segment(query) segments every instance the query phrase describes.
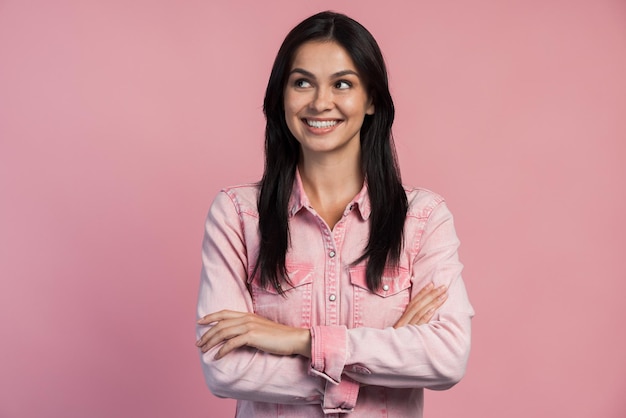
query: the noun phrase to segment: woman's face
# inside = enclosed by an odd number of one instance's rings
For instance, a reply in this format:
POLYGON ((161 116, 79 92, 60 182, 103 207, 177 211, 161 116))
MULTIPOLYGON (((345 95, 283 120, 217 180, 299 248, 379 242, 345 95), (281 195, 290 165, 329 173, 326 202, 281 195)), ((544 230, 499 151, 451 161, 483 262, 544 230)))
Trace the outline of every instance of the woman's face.
POLYGON ((303 44, 296 51, 284 91, 284 105, 286 122, 291 132, 301 145, 303 157, 325 154, 345 155, 345 153, 360 153, 360 131, 365 115, 374 113, 374 107, 364 85, 351 58, 342 46, 332 41, 312 41, 303 44))

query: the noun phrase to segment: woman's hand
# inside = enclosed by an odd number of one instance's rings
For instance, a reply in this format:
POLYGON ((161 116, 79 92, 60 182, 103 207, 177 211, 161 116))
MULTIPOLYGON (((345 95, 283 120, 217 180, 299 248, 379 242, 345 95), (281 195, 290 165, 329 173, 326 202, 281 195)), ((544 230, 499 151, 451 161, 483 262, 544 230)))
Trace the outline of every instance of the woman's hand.
POLYGON ((221 343, 224 343, 215 356, 216 361, 235 349, 244 346, 253 347, 265 352, 280 355, 289 355, 298 354, 307 357, 311 357, 311 338, 309 329, 292 327, 277 323, 252 313, 224 310, 204 316, 197 323, 202 325, 216 324, 209 330, 196 342, 196 346, 200 347, 203 353, 221 343))
POLYGON ((436 310, 444 303, 447 298, 447 288, 443 286, 435 288, 433 283, 430 283, 421 290, 409 303, 400 319, 395 323, 394 328, 398 328, 407 325, 419 325, 428 323, 433 316, 436 310))

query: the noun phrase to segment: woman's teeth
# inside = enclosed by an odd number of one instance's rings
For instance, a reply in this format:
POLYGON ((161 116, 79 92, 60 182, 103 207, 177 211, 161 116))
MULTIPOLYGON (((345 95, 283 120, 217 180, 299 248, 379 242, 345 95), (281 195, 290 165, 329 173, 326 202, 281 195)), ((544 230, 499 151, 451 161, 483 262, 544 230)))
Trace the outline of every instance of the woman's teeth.
POLYGON ((316 128, 326 128, 334 126, 339 122, 337 120, 321 121, 306 120, 306 123, 310 126, 316 128))

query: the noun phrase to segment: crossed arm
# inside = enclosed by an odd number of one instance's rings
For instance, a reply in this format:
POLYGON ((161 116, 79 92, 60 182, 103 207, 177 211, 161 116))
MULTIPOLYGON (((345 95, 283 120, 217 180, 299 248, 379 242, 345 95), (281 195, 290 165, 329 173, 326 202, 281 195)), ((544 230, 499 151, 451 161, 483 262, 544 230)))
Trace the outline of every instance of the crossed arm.
POLYGON ((395 387, 425 387, 440 389, 451 387, 463 374, 469 351, 471 309, 460 274, 461 268, 456 252, 458 244, 449 212, 443 206, 432 218, 421 238, 423 251, 419 255, 416 283, 435 281, 419 291, 415 289, 401 318, 391 327, 385 329, 333 327, 295 328, 274 322, 253 313, 252 301, 245 286, 247 272, 242 225, 229 198, 222 193, 209 213, 203 251, 204 259, 198 310, 198 331, 196 345, 200 348, 206 381, 213 393, 218 396, 286 404, 326 404, 340 398, 331 394, 351 383, 395 387), (369 349, 375 340, 378 350, 369 349))
MULTIPOLYGON (((309 329, 292 327, 277 323, 250 312, 241 312, 229 310, 223 310, 203 316, 197 323, 201 325, 215 324, 195 343, 204 353, 220 344, 224 345, 216 352, 215 359, 220 359, 239 347, 248 346, 271 354, 287 356, 295 354, 311 358, 311 337, 309 329)), ((445 286, 436 287, 432 282, 422 289, 410 302, 401 318, 395 323, 394 328, 410 325, 419 325, 428 323, 434 315, 436 310, 444 303, 447 297, 445 286)))

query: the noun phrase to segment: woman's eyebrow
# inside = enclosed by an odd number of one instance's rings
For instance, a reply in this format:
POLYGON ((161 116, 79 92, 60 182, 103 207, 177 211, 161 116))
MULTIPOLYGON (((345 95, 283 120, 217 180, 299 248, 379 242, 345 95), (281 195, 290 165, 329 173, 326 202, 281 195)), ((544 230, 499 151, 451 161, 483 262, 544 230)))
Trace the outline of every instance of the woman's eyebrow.
MULTIPOLYGON (((345 70, 339 71, 331 75, 331 78, 336 78, 341 77, 347 75, 354 75, 358 77, 359 77, 359 75, 356 71, 346 69, 348 70, 345 70)), ((301 68, 295 68, 290 71, 289 75, 293 74, 294 73, 298 73, 303 75, 312 79, 316 79, 315 75, 312 73, 308 71, 301 68)))

